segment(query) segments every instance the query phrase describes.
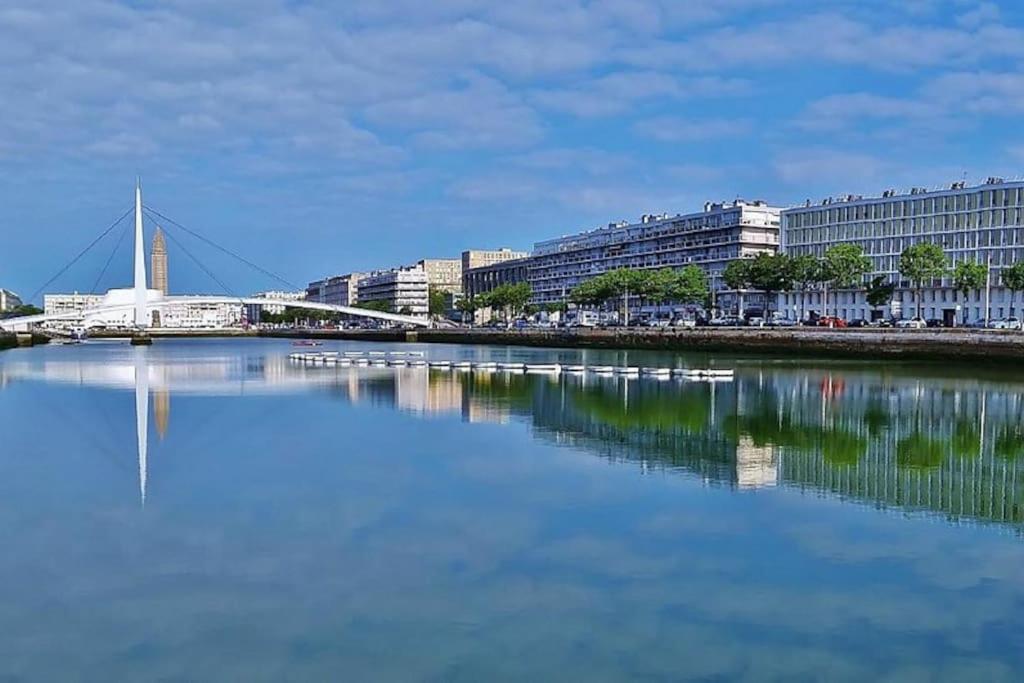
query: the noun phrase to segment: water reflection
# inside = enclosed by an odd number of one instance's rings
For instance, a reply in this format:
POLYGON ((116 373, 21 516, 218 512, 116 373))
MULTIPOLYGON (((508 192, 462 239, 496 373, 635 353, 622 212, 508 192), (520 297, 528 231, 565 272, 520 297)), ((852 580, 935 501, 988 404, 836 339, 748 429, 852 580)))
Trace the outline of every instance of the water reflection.
POLYGON ((480 374, 405 368, 355 368, 309 367, 289 362, 284 353, 207 355, 182 358, 152 350, 122 347, 97 355, 54 354, 0 364, 0 389, 21 381, 40 381, 134 391, 140 500, 145 503, 148 473, 150 402, 157 434, 162 440, 172 427, 171 408, 174 395, 235 396, 320 391, 349 404, 383 407, 421 416, 460 416, 466 423, 525 423, 538 439, 651 471, 673 472, 698 479, 708 485, 747 489, 782 486, 888 509, 929 512, 955 522, 993 522, 1020 532, 1024 521, 1020 470, 1024 448, 1021 391, 1017 384, 867 371, 740 367, 733 382, 712 383, 569 375, 553 377, 498 373, 480 374))

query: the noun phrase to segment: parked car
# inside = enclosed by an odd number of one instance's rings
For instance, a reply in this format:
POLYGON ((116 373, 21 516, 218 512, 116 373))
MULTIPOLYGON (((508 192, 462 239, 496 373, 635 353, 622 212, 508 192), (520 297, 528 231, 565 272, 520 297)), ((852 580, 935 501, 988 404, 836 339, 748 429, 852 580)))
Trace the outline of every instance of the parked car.
POLYGON ((900 319, 896 321, 896 327, 902 329, 923 329, 927 327, 926 321, 923 318, 915 317, 913 318, 900 319))
POLYGON ((746 319, 746 325, 752 327, 763 327, 765 324, 765 319, 760 316, 752 316, 746 319))
POLYGON ((868 327, 872 324, 870 322, 864 319, 858 319, 849 322, 848 326, 852 328, 861 328, 868 327))
POLYGON ((1022 324, 1020 319, 1016 317, 1010 317, 1001 319, 993 320, 989 323, 989 328, 1001 330, 1022 330, 1022 324))
POLYGON ((835 316, 822 316, 817 319, 817 324, 819 327, 846 328, 848 325, 845 319, 835 316))
POLYGON ((777 315, 775 315, 767 321, 766 325, 773 327, 788 327, 797 325, 797 321, 789 318, 777 315))
POLYGON ((691 318, 676 318, 672 323, 673 327, 688 328, 694 328, 698 325, 698 320, 691 318))
POLYGON ((945 327, 945 322, 941 319, 933 318, 926 321, 926 326, 929 328, 938 328, 945 327))

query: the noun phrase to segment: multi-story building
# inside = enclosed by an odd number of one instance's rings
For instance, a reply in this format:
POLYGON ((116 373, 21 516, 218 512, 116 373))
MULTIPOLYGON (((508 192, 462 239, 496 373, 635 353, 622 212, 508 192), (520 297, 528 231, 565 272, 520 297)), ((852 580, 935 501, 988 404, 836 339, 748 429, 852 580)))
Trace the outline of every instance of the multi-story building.
POLYGON ((426 272, 419 266, 372 272, 364 276, 358 283, 358 301, 362 304, 369 304, 373 302, 384 302, 391 312, 420 316, 427 316, 429 311, 428 281, 426 272))
POLYGON ((506 284, 515 284, 528 281, 528 270, 531 259, 527 257, 511 260, 507 260, 473 268, 463 271, 463 288, 465 296, 474 297, 491 291, 497 287, 506 284))
POLYGON ((467 250, 462 252, 461 259, 463 272, 476 268, 492 265, 504 261, 519 259, 529 257, 529 252, 515 251, 505 247, 495 250, 467 250))
POLYGON ((349 273, 349 274, 333 276, 309 283, 305 295, 305 300, 343 306, 351 306, 358 302, 358 283, 364 275, 360 273, 349 273))
MULTIPOLYGON (((850 196, 783 210, 781 248, 791 256, 807 254, 820 257, 833 245, 858 244, 872 260, 873 270, 866 279, 882 275, 897 287, 892 304, 875 310, 866 303, 864 290, 808 294, 806 305, 810 311, 836 313, 846 319, 868 319, 879 316, 906 317, 917 315, 912 284, 899 274, 900 257, 905 248, 924 241, 941 245, 953 265, 965 261, 989 264, 989 290, 971 292, 966 302, 958 295, 948 277, 934 282, 923 292, 921 314, 926 319, 944 319, 947 324, 965 317, 970 321, 1010 316, 1011 293, 1001 284, 1001 269, 1024 259, 1024 182, 1008 182, 992 177, 983 185, 967 187, 963 182, 953 183, 949 188, 938 190, 915 188, 903 195, 889 189, 878 197, 850 196)), ((789 294, 780 296, 780 306, 792 314, 799 310, 799 295, 789 294)))
POLYGON ((44 313, 50 315, 65 314, 82 311, 87 308, 98 306, 103 302, 104 296, 96 294, 81 294, 77 292, 70 294, 44 294, 44 313))
POLYGON ((456 294, 461 294, 463 290, 462 275, 462 261, 458 259, 422 259, 415 264, 427 274, 428 286, 456 294))
POLYGON ((24 304, 18 295, 8 290, 0 288, 0 313, 9 312, 24 304))
MULTIPOLYGON (((251 323, 259 323, 263 312, 275 315, 279 315, 286 310, 286 306, 282 304, 266 304, 262 305, 250 304, 245 305, 246 320, 251 323)), ((291 292, 285 291, 267 291, 254 294, 252 298, 269 299, 280 301, 302 301, 306 300, 306 291, 291 292)))
POLYGON ((775 253, 779 242, 779 210, 761 201, 736 200, 729 203, 706 203, 702 212, 675 216, 645 214, 638 223, 614 223, 602 228, 535 244, 529 265, 529 279, 533 292, 533 303, 539 304, 563 301, 575 286, 588 279, 621 267, 638 268, 679 268, 696 264, 708 273, 713 290, 726 290, 721 275, 728 262, 740 258, 751 258, 762 252, 775 253))

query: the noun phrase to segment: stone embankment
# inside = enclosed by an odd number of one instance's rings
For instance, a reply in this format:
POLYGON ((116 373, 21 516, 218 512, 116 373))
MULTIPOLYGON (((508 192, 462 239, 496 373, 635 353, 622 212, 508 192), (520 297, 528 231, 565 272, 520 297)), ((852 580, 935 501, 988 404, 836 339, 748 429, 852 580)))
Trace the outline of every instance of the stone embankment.
POLYGON ((1024 334, 1017 332, 974 330, 883 330, 800 328, 699 328, 679 330, 621 329, 541 330, 485 330, 481 329, 425 330, 318 330, 262 332, 264 336, 293 338, 336 339, 397 342, 410 341, 431 343, 509 345, 562 348, 638 349, 689 352, 720 352, 797 357, 817 357, 1010 362, 1024 364, 1024 334))

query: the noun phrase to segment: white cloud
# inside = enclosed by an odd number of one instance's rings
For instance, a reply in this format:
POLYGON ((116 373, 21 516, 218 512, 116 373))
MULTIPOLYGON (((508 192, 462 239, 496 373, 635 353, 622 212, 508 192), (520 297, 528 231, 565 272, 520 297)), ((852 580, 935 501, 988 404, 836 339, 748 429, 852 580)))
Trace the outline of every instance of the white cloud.
POLYGON ((641 135, 663 142, 698 142, 729 137, 746 136, 752 128, 751 122, 745 120, 725 119, 693 120, 670 116, 663 116, 644 120, 634 124, 634 130, 641 135))

